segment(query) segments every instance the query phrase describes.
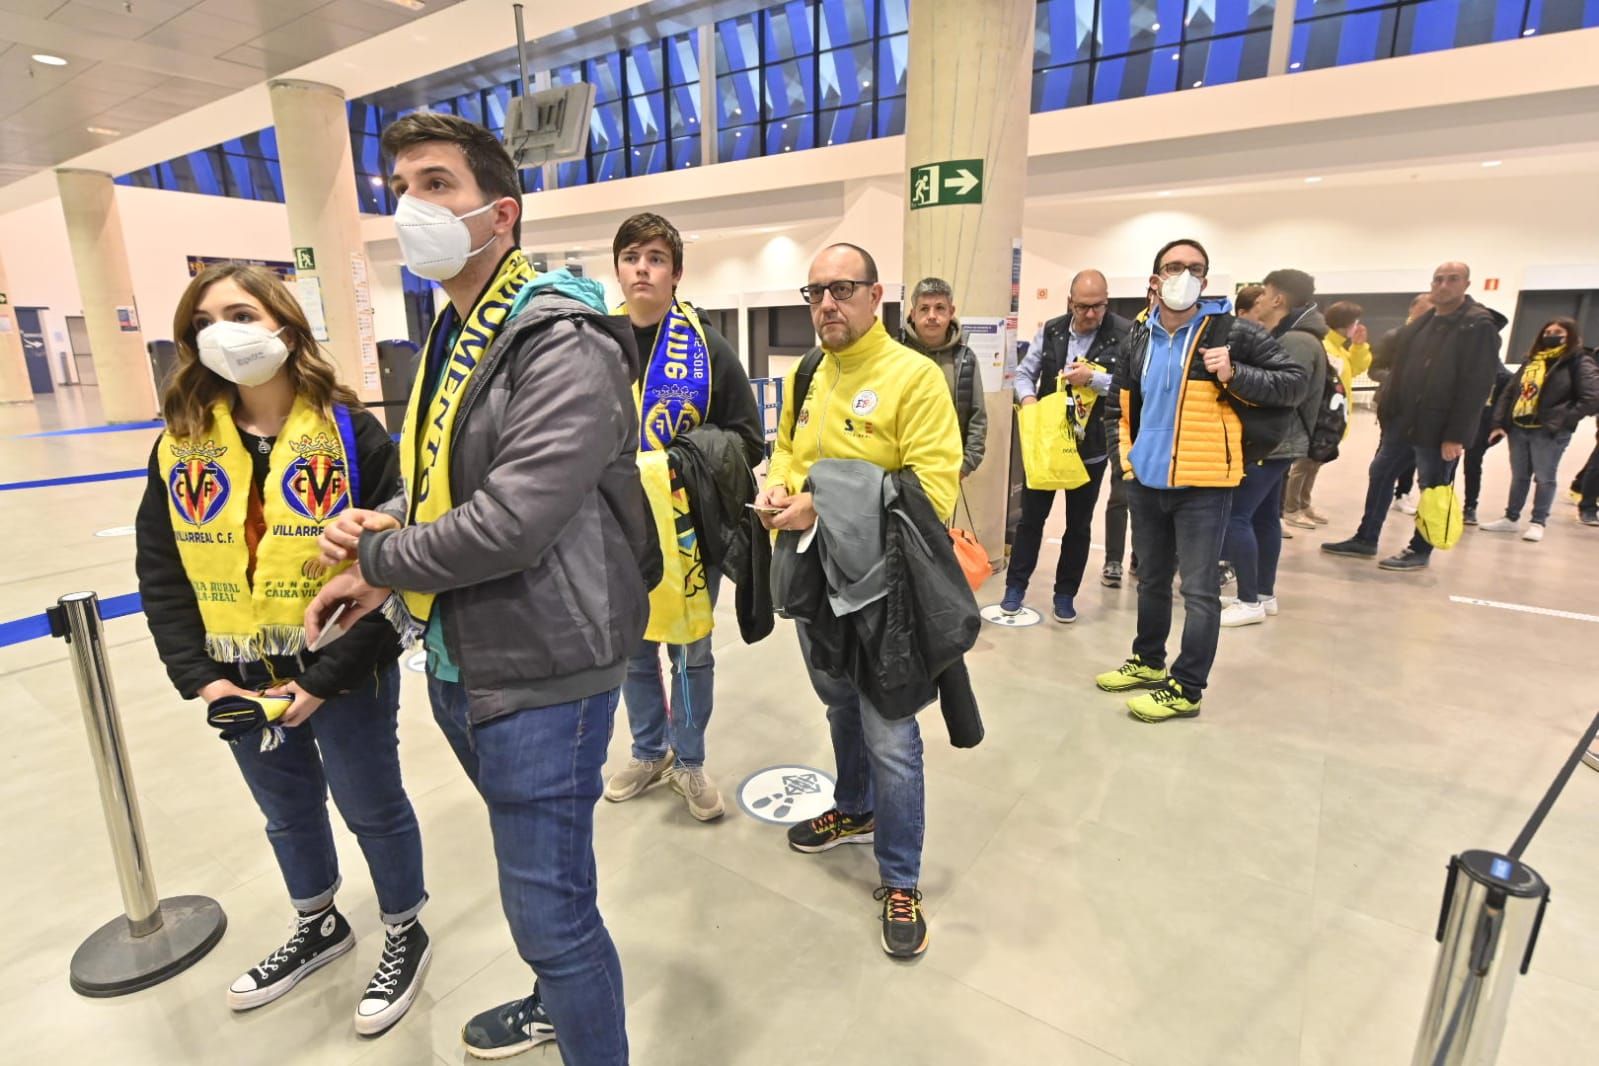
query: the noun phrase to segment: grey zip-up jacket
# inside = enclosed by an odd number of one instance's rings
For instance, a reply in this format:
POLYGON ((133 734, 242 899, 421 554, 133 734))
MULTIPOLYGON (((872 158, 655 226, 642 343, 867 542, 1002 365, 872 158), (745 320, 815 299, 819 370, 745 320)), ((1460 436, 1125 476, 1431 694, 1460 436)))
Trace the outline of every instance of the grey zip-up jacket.
MULTIPOLYGON (((474 725, 522 710, 578 700, 619 687, 648 619, 648 599, 640 568, 650 548, 646 505, 635 460, 639 433, 633 387, 639 364, 630 327, 581 302, 548 290, 537 295, 501 330, 467 386, 453 429, 450 458, 451 511, 433 522, 363 535, 358 550, 364 575, 373 585, 439 594, 446 647, 460 671, 474 725)), ((406 522, 407 498, 401 494, 382 510, 406 522)))

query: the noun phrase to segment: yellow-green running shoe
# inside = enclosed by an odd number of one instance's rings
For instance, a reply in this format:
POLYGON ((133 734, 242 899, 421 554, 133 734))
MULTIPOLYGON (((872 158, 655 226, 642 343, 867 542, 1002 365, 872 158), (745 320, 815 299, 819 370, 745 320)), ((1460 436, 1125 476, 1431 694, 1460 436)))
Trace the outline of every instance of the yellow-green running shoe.
POLYGON ((1109 692, 1117 692, 1128 691, 1139 688, 1154 688, 1163 684, 1167 678, 1166 670, 1154 668, 1144 664, 1138 656, 1134 655, 1125 662, 1116 670, 1098 675, 1095 680, 1097 686, 1102 690, 1109 692))
POLYGON ((1136 697, 1128 701, 1129 714, 1144 723, 1158 723, 1172 719, 1196 717, 1200 714, 1200 701, 1187 698, 1176 683, 1170 681, 1155 690, 1136 697))

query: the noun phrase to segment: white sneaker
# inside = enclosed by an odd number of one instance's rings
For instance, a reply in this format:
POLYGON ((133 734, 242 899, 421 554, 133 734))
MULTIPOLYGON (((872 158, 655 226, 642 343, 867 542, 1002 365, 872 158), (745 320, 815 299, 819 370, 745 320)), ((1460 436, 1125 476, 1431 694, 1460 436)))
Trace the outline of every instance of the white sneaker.
POLYGON ((1480 531, 1494 533, 1514 533, 1520 530, 1519 522, 1504 516, 1491 522, 1480 524, 1478 527, 1480 531))
POLYGON ((1267 616, 1275 616, 1279 614, 1279 609, 1277 597, 1273 596, 1261 597, 1259 601, 1267 616))
POLYGON ((1539 523, 1532 523, 1522 534, 1521 539, 1530 542, 1538 542, 1542 540, 1544 536, 1545 528, 1543 524, 1539 523))
POLYGON ((1266 608, 1261 602, 1247 603, 1240 601, 1228 606, 1222 611, 1220 625, 1225 628, 1240 627, 1264 622, 1267 616, 1266 608))
POLYGON ((1418 503, 1413 493, 1400 498, 1396 500, 1395 506, 1401 513, 1412 516, 1416 515, 1418 508, 1418 503))
POLYGON ((708 822, 720 818, 726 812, 719 789, 702 767, 689 767, 680 765, 673 768, 667 776, 672 788, 685 799, 689 812, 697 821, 708 822))

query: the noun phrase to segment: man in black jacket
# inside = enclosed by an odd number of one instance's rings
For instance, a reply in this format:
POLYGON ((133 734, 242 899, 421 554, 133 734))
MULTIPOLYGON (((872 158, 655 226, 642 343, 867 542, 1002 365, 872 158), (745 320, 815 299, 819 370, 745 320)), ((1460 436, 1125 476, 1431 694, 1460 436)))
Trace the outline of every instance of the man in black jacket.
MULTIPOLYGON (((1108 311, 1108 284, 1102 272, 1090 269, 1076 274, 1069 288, 1067 313, 1044 322, 1018 369, 1014 386, 1017 402, 1027 407, 1065 386, 1090 386, 1099 397, 1078 430, 1078 450, 1090 480, 1066 492, 1066 524, 1054 581, 1053 616, 1060 623, 1076 621, 1075 600, 1090 550, 1092 521, 1107 463, 1109 450, 1105 398, 1111 390, 1116 352, 1128 330, 1128 322, 1108 311)), ((1012 549, 1001 611, 1012 616, 1020 611, 1030 578, 1037 563, 1044 526, 1053 506, 1056 491, 1022 488, 1022 512, 1012 549)), ((1119 585, 1120 552, 1115 557, 1119 585)), ((1107 547, 1107 568, 1111 558, 1107 547)))
MULTIPOLYGON (((753 482, 749 471, 764 458, 764 427, 745 370, 726 339, 676 297, 684 262, 683 238, 673 224, 657 214, 643 213, 627 219, 615 234, 612 257, 643 366, 644 418, 641 448, 667 448, 677 436, 703 425, 733 431, 743 442, 743 480, 753 482), (685 400, 682 393, 698 391, 699 396, 685 400)), ((629 764, 612 774, 603 795, 613 803, 632 799, 665 778, 684 799, 690 814, 703 823, 722 817, 725 807, 717 785, 705 770, 705 733, 713 707, 714 667, 711 635, 684 645, 667 645, 672 682, 668 695, 657 642, 645 639, 630 658, 622 692, 634 741, 629 764)), ((704 576, 710 600, 714 606, 722 573, 708 565, 704 576)))
MULTIPOLYGON (((1469 298, 1470 270, 1463 262, 1445 262, 1434 271, 1430 295, 1431 309, 1401 329, 1392 344, 1390 373, 1383 385, 1377 413, 1384 433, 1370 467, 1364 516, 1354 538, 1322 545, 1324 553, 1366 558, 1376 557, 1379 536, 1392 499, 1392 489, 1400 472, 1413 460, 1421 490, 1453 483, 1457 463, 1475 434, 1499 364, 1500 331, 1504 317, 1469 298)), ((1433 546, 1417 530, 1406 549, 1378 564, 1384 570, 1413 571, 1428 567, 1433 546)))

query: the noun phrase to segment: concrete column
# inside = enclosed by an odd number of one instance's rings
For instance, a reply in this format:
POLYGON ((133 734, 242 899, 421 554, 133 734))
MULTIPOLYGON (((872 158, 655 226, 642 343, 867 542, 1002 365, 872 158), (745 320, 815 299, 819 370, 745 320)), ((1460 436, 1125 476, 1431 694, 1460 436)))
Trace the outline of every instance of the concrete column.
POLYGON ((1285 0, 1279 0, 1274 11, 1268 56, 1268 76, 1282 75, 1288 73, 1295 22, 1296 4, 1285 0))
POLYGON ((9 294, 3 259, 0 259, 0 297, 4 298, 0 305, 0 403, 31 403, 34 399, 13 306, 9 294))
POLYGON ((713 165, 719 161, 719 133, 716 30, 713 24, 708 23, 699 27, 698 34, 700 88, 699 96, 700 112, 699 131, 703 141, 698 165, 707 166, 713 165))
MULTIPOLYGON (((1022 234, 1036 0, 916 0, 910 10, 906 169, 958 160, 981 160, 981 202, 961 203, 964 179, 957 170, 941 169, 936 203, 913 210, 911 174, 905 175, 904 280, 907 293, 924 276, 939 276, 951 283, 961 319, 1013 317, 1012 253, 1022 234)), ((1011 393, 1001 386, 986 392, 989 426, 985 462, 964 484, 977 534, 996 566, 1003 558, 1011 444, 1011 393)), ((960 524, 967 525, 966 509, 961 507, 960 524)))
MULTIPOLYGON (((382 399, 367 261, 362 243, 345 94, 336 87, 310 82, 281 79, 268 84, 278 143, 288 218, 298 280, 317 279, 327 335, 322 347, 333 357, 341 379, 366 400, 382 399), (310 250, 311 258, 306 262, 303 250, 310 250)), ((311 285, 301 284, 301 302, 309 301, 311 285)))
POLYGON ((58 168, 56 174, 104 415, 109 423, 150 420, 159 408, 151 369, 135 305, 132 281, 112 176, 103 172, 58 168))

